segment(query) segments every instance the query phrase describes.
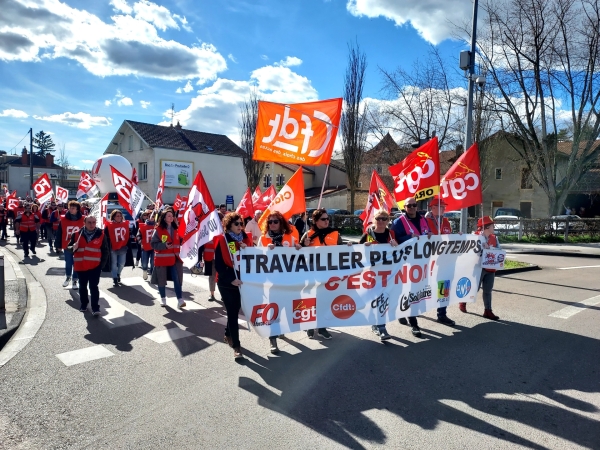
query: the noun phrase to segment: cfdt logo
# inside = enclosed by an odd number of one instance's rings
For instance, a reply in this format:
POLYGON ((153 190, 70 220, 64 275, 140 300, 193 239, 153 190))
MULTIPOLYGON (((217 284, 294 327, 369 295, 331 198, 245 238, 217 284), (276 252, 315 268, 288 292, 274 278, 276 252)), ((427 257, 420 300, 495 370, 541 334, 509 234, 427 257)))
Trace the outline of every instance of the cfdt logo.
POLYGON ((344 320, 349 318, 353 315, 356 310, 356 305, 353 299, 346 295, 340 295, 334 299, 331 305, 331 309, 332 313, 336 318, 344 320))
POLYGON ((450 280, 443 280, 437 282, 437 294, 438 302, 443 302, 448 301, 450 293, 450 280))
POLYGON ((459 298, 463 298, 467 296, 469 293, 471 289, 471 282, 469 278, 465 277, 462 277, 458 282, 456 288, 456 294, 459 298))
POLYGON ((316 321, 316 298, 309 298, 303 299, 293 300, 293 306, 292 318, 294 324, 299 323, 303 323, 312 322, 316 321))

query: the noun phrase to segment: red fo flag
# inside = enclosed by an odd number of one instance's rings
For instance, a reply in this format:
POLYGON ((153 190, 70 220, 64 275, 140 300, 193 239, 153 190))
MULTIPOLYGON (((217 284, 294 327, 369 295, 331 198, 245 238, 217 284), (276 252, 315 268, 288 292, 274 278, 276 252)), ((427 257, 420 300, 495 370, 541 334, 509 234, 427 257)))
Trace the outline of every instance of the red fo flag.
POLYGON ((119 202, 129 213, 134 219, 138 214, 141 208, 144 197, 143 193, 134 183, 111 165, 112 180, 118 195, 119 202))
POLYGON ((380 209, 384 209, 389 212, 390 212, 395 203, 393 198, 385 184, 376 171, 373 171, 372 174, 368 199, 365 208, 359 217, 363 220, 363 227, 365 231, 372 222, 375 212, 380 209))
POLYGON ((253 202, 252 195, 249 187, 248 188, 236 209, 236 212, 240 214, 244 218, 249 217, 253 217, 255 212, 253 202))
POLYGON ((177 210, 177 218, 179 219, 182 217, 188 203, 188 197, 181 197, 180 200, 179 208, 177 210))
POLYGON ((10 194, 6 197, 7 209, 12 211, 16 211, 19 206, 19 201, 16 196, 17 192, 16 190, 11 194, 10 194))
POLYGON ((439 193, 440 177, 438 139, 435 137, 411 153, 407 158, 393 166, 389 167, 389 170, 394 179, 394 193, 395 199, 401 209, 403 208, 405 199, 413 197, 418 201, 430 198, 439 193))
POLYGON ((262 194, 261 190, 259 186, 257 186, 253 194, 252 195, 252 199, 253 203, 255 203, 261 198, 262 194))
POLYGON ((254 206, 255 210, 260 210, 264 211, 271 203, 276 196, 277 192, 272 184, 260 197, 257 201, 254 201, 254 206))
POLYGON ((182 219, 179 224, 178 232, 182 238, 182 242, 180 250, 180 257, 186 267, 190 268, 196 264, 198 259, 198 249, 218 235, 223 233, 220 219, 216 210, 211 196, 205 181, 199 170, 187 198, 187 203, 183 210, 182 219))
POLYGON ((53 196, 53 189, 49 178, 47 173, 45 173, 35 181, 32 185, 36 196, 40 203, 43 203, 50 200, 53 196))
POLYGON ((76 195, 78 199, 86 195, 89 197, 94 197, 99 191, 98 187, 91 177, 90 174, 85 171, 81 173, 77 194, 76 195))
POLYGON ((69 195, 68 189, 62 187, 57 184, 56 187, 56 200, 62 203, 67 203, 68 199, 68 193, 69 195))
POLYGON ((132 182, 136 185, 138 185, 139 182, 137 172, 135 168, 133 168, 132 175, 132 182))
POLYGON ((177 211, 180 209, 182 200, 180 194, 177 194, 175 200, 173 204, 173 209, 177 211))
POLYGON ((474 143, 453 165, 444 176, 441 182, 441 195, 446 204, 446 209, 449 211, 462 209, 482 203, 481 175, 480 174, 480 161, 477 143, 474 143))
POLYGON ((162 197, 164 189, 165 177, 165 171, 163 171, 159 185, 157 190, 155 206, 155 210, 157 211, 161 208, 162 204, 163 206, 162 197))

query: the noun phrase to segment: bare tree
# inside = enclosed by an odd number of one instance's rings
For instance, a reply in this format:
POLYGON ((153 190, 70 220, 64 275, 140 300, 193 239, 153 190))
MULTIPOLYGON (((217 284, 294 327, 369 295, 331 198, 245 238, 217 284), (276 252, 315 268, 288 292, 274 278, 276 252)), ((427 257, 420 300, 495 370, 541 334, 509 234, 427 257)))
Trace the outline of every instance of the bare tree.
POLYGON ((253 191, 260 184, 265 165, 264 162, 253 160, 253 156, 257 122, 258 116, 258 103, 259 99, 256 91, 251 91, 248 97, 240 107, 241 111, 241 119, 239 123, 240 135, 240 146, 245 153, 243 160, 244 170, 246 175, 248 187, 253 191))
POLYGON ((540 185, 548 196, 550 214, 558 214, 569 193, 589 168, 596 164, 600 155, 600 146, 593 145, 600 132, 600 69, 600 0, 512 0, 505 2, 487 0, 482 7, 486 13, 483 25, 478 32, 479 57, 482 68, 493 81, 492 98, 503 129, 510 132, 514 139, 507 139, 524 162, 534 181, 540 185), (558 147, 559 132, 563 127, 572 130, 572 139, 569 151, 561 153, 558 147))
POLYGON ((60 184, 63 185, 65 180, 67 180, 70 168, 70 165, 67 153, 65 144, 62 144, 59 150, 59 157, 55 164, 60 165, 59 176, 60 184))
POLYGON ((360 49, 358 43, 349 46, 348 64, 345 75, 343 96, 344 102, 340 125, 342 150, 350 192, 350 210, 355 211, 355 194, 360 179, 362 162, 366 147, 366 140, 368 129, 365 110, 366 106, 362 104, 365 75, 367 64, 366 56, 360 49))

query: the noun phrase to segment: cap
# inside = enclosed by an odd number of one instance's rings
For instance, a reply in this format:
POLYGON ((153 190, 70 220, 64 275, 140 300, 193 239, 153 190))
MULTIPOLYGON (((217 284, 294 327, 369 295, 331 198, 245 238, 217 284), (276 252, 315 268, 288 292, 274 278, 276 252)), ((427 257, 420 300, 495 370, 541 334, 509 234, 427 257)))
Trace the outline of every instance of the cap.
POLYGON ((479 228, 483 227, 489 224, 493 224, 494 222, 491 217, 487 216, 481 217, 483 218, 478 219, 477 226, 479 228))
POLYGON ((440 204, 446 206, 447 206, 447 204, 440 194, 438 194, 431 198, 430 201, 429 205, 431 206, 435 204, 440 204))

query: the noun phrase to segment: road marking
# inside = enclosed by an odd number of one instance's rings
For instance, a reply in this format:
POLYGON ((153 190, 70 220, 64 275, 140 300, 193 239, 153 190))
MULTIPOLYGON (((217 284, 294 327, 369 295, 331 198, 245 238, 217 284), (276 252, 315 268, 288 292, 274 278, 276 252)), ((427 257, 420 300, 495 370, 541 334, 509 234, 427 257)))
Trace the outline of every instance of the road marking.
MULTIPOLYGON (((215 319, 211 319, 211 322, 218 323, 222 325, 227 326, 227 317, 223 316, 222 316, 215 319)), ((245 318, 241 318, 241 316, 238 316, 238 324, 245 329, 247 329, 247 322, 245 318)))
POLYGON ((569 270, 576 269, 595 268, 600 268, 600 265, 592 265, 588 266, 576 266, 572 267, 556 268, 559 270, 569 270))
POLYGON ((580 312, 586 309, 586 306, 594 306, 600 303, 600 295, 582 301, 573 305, 568 306, 553 313, 548 316, 550 317, 567 319, 580 312))
POLYGON ((100 305, 101 317, 106 323, 109 328, 113 328, 140 323, 144 323, 144 320, 137 315, 132 311, 113 298, 104 291, 100 290, 100 305))
POLYGON ((95 346, 73 351, 57 354, 56 357, 63 362, 66 366, 70 366, 103 358, 114 356, 113 353, 101 345, 97 345, 95 346))
POLYGON ((175 340, 191 336, 195 336, 194 334, 185 330, 178 328, 170 328, 165 330, 154 332, 143 336, 159 344, 175 341, 175 340))
MULTIPOLYGON (((140 277, 130 277, 122 279, 122 283, 137 290, 140 293, 148 295, 148 294, 158 302, 160 299, 160 295, 155 288, 140 277)), ((173 297, 174 293, 174 289, 167 287, 166 292, 171 297, 167 297, 167 305, 173 309, 178 310, 178 304, 177 299, 173 297)), ((202 310, 207 308, 197 303, 190 301, 186 301, 185 310, 202 310)))

